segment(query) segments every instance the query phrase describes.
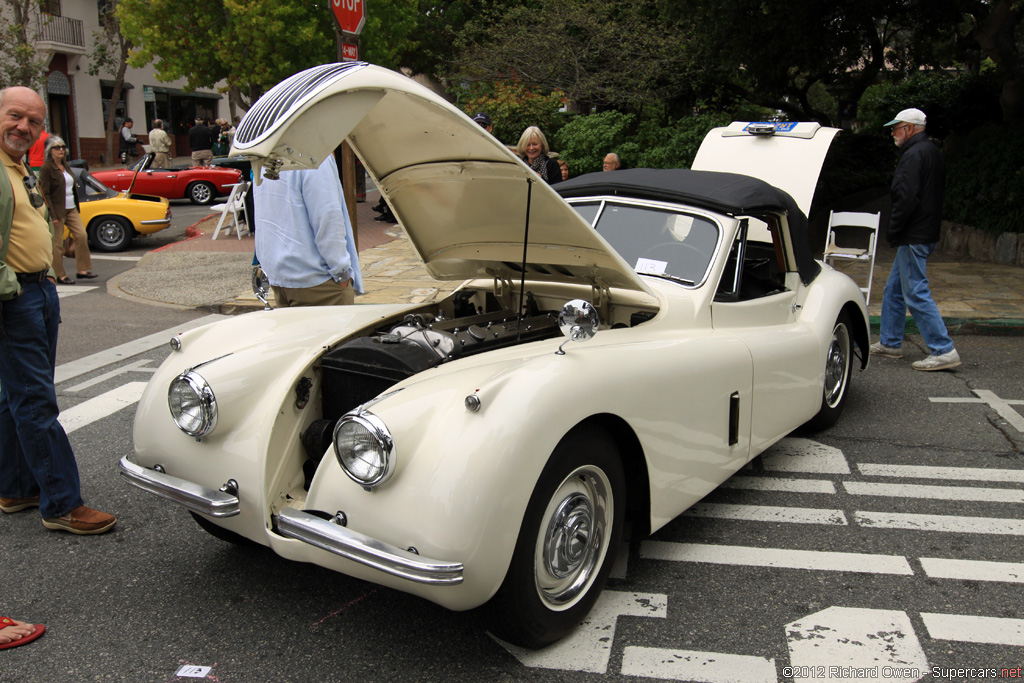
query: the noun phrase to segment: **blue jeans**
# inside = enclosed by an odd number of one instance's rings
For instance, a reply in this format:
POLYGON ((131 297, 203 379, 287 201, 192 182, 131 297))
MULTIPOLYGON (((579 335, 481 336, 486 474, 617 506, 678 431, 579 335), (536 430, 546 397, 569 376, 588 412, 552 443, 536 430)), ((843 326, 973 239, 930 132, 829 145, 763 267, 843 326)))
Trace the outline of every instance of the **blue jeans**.
POLYGON ((78 467, 68 438, 57 418, 59 413, 54 384, 54 376, 60 308, 56 288, 51 281, 24 284, 21 295, 2 304, 3 336, 0 340, 0 497, 13 498, 40 496, 40 512, 43 518, 59 517, 82 505, 78 467))
POLYGON ((936 243, 899 246, 889 277, 884 289, 880 329, 880 342, 887 347, 898 348, 902 346, 906 322, 906 311, 909 310, 932 356, 950 352, 954 347, 938 309, 931 296, 926 271, 926 260, 936 248, 936 243))

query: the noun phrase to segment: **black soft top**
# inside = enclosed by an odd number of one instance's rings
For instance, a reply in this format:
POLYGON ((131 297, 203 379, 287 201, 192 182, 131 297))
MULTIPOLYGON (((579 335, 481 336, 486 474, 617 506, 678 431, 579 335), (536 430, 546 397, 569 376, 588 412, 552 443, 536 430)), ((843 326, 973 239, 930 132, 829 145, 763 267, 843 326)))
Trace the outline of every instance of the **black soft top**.
POLYGON ((616 196, 674 202, 731 215, 758 217, 767 214, 785 214, 801 280, 806 284, 813 280, 820 271, 820 266, 814 259, 810 248, 807 219, 794 200, 788 193, 762 180, 741 174, 680 169, 659 169, 638 168, 608 172, 590 173, 552 185, 563 198, 602 196, 616 196))

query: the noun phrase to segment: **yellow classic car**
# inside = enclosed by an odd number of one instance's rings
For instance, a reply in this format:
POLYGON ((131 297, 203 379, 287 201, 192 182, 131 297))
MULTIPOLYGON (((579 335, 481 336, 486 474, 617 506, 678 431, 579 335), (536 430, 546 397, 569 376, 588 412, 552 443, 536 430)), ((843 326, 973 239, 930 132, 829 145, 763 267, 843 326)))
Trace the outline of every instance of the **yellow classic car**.
POLYGON ((106 186, 91 175, 87 169, 77 167, 72 169, 75 176, 81 216, 86 228, 90 244, 95 250, 103 252, 126 251, 135 236, 152 234, 167 228, 171 221, 171 212, 168 198, 126 192, 118 192, 106 186))

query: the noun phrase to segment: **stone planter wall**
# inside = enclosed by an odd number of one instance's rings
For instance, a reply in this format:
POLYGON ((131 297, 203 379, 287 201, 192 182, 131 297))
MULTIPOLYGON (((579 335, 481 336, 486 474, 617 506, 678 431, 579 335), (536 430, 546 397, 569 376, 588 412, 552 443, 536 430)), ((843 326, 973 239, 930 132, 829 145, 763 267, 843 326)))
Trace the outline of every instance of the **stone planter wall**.
POLYGON ((1024 234, 1014 233, 1006 233, 996 236, 982 230, 965 225, 944 221, 938 250, 944 253, 975 260, 1024 267, 1024 234))

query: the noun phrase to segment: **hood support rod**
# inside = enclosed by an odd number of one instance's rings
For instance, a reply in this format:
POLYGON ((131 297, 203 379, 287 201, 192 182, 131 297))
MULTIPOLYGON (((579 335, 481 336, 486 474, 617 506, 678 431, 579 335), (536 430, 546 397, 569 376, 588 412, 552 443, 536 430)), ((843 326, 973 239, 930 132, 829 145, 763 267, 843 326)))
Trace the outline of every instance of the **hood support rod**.
POLYGON ((529 237, 529 230, 532 199, 532 186, 534 181, 528 177, 527 182, 527 191, 526 214, 524 233, 524 245, 522 262, 519 301, 517 316, 517 345, 520 341, 521 337, 521 327, 524 315, 523 309, 524 305, 525 287, 525 273, 527 265, 527 256, 529 237))

